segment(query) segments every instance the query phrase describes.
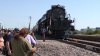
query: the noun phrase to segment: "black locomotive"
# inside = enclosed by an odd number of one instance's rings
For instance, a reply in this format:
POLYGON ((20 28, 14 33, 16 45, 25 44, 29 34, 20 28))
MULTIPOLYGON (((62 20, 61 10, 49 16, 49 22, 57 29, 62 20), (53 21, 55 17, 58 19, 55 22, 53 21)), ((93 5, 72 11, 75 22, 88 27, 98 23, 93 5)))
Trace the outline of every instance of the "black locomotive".
POLYGON ((60 37, 65 35, 65 33, 67 30, 71 32, 70 33, 74 31, 75 30, 73 25, 71 24, 75 21, 70 19, 70 15, 66 13, 64 6, 56 5, 52 5, 51 9, 50 9, 46 12, 47 13, 43 15, 41 19, 37 22, 37 31, 40 35, 41 33, 41 29, 44 28, 46 29, 46 35, 60 36, 60 37))

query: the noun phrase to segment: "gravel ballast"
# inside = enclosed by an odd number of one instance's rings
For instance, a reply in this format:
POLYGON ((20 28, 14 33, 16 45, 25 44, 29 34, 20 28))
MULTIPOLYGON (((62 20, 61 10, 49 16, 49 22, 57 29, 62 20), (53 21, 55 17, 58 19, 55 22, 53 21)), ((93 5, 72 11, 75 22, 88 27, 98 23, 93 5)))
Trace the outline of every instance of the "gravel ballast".
POLYGON ((38 40, 37 43, 37 47, 36 45, 37 49, 37 53, 38 53, 42 56, 100 56, 100 54, 98 53, 93 52, 88 50, 86 50, 82 48, 77 47, 69 44, 64 43, 54 40, 46 40, 44 43, 43 40, 38 40))

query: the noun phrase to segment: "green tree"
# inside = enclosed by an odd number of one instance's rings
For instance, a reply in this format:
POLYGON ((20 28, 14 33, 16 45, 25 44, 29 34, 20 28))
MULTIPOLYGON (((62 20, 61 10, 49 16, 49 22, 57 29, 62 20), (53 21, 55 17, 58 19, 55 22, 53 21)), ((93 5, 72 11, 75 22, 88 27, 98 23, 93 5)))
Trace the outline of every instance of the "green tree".
POLYGON ((86 35, 87 33, 87 35, 91 35, 95 32, 91 29, 90 28, 90 27, 87 27, 86 35))
POLYGON ((100 29, 96 29, 94 32, 94 34, 100 34, 100 29))

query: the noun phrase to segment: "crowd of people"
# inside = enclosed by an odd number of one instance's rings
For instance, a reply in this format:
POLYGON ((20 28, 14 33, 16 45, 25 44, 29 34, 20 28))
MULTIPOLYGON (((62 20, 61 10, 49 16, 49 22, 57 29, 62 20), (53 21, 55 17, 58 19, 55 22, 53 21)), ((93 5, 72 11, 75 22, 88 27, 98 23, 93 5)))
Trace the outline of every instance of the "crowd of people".
POLYGON ((16 28, 13 30, 1 29, 0 32, 0 55, 13 56, 34 56, 35 50, 36 52, 36 46, 35 48, 36 43, 36 39, 34 35, 34 31, 31 32, 27 29, 29 28, 23 28, 20 30, 17 28, 16 28))

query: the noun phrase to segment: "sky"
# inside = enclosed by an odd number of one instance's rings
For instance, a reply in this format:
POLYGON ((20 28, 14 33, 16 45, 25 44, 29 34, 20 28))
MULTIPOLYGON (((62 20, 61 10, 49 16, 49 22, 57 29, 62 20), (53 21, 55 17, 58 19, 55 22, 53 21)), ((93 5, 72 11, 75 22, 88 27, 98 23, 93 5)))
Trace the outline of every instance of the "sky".
POLYGON ((32 18, 31 23, 31 28, 32 28, 36 25, 37 21, 46 13, 47 9, 48 11, 51 7, 51 5, 55 5, 59 4, 60 5, 65 6, 66 12, 67 13, 71 15, 71 17, 72 21, 74 17, 75 19, 75 23, 74 21, 75 29, 79 29, 78 30, 83 28, 92 27, 90 28, 100 27, 100 0, 0 0, 0 20, 1 26, 2 24, 4 28, 17 28, 15 27, 19 28, 28 27, 29 25, 29 16, 33 17, 32 18))

